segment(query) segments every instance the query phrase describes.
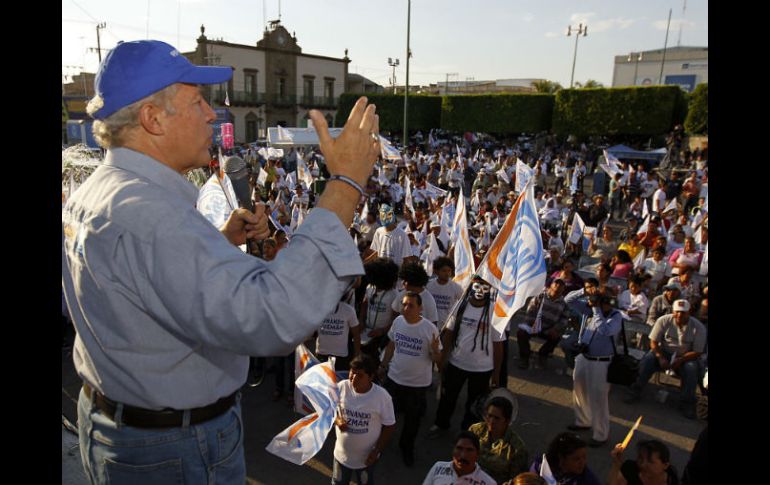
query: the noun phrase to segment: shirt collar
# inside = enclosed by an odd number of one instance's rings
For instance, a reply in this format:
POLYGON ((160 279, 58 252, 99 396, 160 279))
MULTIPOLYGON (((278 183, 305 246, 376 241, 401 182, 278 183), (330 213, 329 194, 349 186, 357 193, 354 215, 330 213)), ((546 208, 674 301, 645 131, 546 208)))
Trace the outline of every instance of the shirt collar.
POLYGON ((108 150, 104 164, 110 166, 129 171, 158 185, 183 198, 193 205, 197 202, 198 191, 194 185, 177 172, 157 160, 142 153, 128 148, 119 147, 108 150))

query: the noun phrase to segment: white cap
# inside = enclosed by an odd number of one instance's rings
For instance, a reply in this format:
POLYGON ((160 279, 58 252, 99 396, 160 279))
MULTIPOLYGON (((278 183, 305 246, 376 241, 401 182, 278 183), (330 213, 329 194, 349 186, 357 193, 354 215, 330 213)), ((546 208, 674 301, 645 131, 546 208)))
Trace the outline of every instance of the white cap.
POLYGON ((678 311, 687 312, 690 310, 690 302, 684 299, 679 299, 674 302, 673 307, 673 311, 676 312, 678 311))

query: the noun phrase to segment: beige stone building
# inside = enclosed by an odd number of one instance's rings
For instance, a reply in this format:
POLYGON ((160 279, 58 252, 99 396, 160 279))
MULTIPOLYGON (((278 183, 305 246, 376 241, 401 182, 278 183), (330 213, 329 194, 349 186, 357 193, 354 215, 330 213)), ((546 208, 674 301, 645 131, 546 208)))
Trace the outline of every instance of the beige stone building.
POLYGON ((263 38, 254 45, 235 44, 219 40, 207 39, 203 25, 196 50, 185 54, 194 64, 231 66, 234 70, 233 77, 229 82, 207 88, 210 102, 218 115, 217 123, 232 122, 234 126, 234 138, 236 143, 247 143, 266 138, 266 128, 278 125, 289 127, 307 127, 309 120, 308 113, 310 109, 319 109, 332 127, 337 108, 339 96, 346 91, 349 59, 346 50, 344 58, 337 58, 303 53, 295 35, 291 34, 277 21, 273 21, 263 34, 263 38), (224 103, 229 98, 229 107, 224 103))
POLYGON ((708 83, 708 47, 687 47, 681 46, 666 49, 664 62, 663 55, 663 49, 631 53, 625 55, 615 56, 612 87, 668 84, 676 84, 691 93, 698 84, 708 83), (663 75, 661 80, 661 66, 663 62, 663 75))

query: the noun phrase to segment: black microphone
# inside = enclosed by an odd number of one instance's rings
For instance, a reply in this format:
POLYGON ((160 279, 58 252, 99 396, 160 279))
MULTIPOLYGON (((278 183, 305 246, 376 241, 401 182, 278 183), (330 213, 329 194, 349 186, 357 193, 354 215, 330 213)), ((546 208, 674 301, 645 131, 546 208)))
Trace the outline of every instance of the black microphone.
POLYGON ((248 169, 245 161, 241 158, 237 156, 231 156, 226 158, 223 164, 224 171, 232 183, 235 194, 238 201, 239 207, 245 208, 251 212, 254 212, 254 205, 251 199, 251 194, 248 182, 248 169))
MULTIPOLYGON (((239 206, 248 210, 253 213, 255 209, 254 204, 251 198, 251 193, 248 181, 248 169, 245 161, 241 158, 237 156, 230 156, 223 161, 223 169, 232 184, 239 206)), ((246 242, 248 254, 252 254, 251 241, 250 239, 246 242)), ((257 241, 258 249, 260 256, 262 253, 262 241, 257 241)))

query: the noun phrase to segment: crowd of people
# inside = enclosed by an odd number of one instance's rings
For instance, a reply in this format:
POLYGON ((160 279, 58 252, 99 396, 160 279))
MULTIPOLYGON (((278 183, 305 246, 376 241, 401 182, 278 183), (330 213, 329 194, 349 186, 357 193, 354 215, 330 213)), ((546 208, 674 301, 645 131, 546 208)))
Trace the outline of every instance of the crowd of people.
MULTIPOLYGON (((438 461, 425 475, 424 484, 474 483, 479 485, 541 483, 543 476, 563 484, 599 484, 586 462, 588 447, 602 447, 608 440, 609 421, 607 372, 618 335, 648 349, 627 399, 638 402, 652 373, 663 371, 680 376, 682 413, 689 418, 707 360, 708 174, 706 153, 686 154, 672 171, 647 172, 647 167, 604 158, 587 145, 563 147, 538 140, 533 147, 470 135, 446 144, 430 134, 397 154, 381 140, 376 108, 363 97, 356 102, 341 134, 334 140, 320 111, 309 112, 319 138, 320 152, 293 151, 287 157, 256 154, 213 156, 208 149, 215 114, 196 85, 226 83, 233 75, 228 67, 194 66, 167 43, 149 40, 119 43, 104 59, 96 76, 96 95, 87 103, 97 141, 107 150, 104 162, 62 205, 63 308, 76 331, 72 360, 83 383, 78 400, 79 445, 85 473, 92 483, 166 483, 183 478, 186 483, 241 483, 245 481, 240 391, 248 376, 266 371, 265 356, 282 356, 275 365, 276 400, 293 386, 291 349, 314 338, 317 356, 349 374, 337 384, 340 403, 335 411, 334 484, 374 484, 377 464, 401 418, 399 446, 405 467, 415 466, 415 443, 431 386, 440 385, 440 399, 427 436, 438 440, 459 420, 451 462, 438 461), (501 332, 491 324, 496 294, 488 282, 469 271, 454 283, 460 217, 466 216, 472 258, 477 269, 526 184, 532 180, 550 275, 545 286, 501 332), (528 368, 531 338, 546 339, 538 353, 543 366, 559 344, 572 371, 574 423, 553 439, 545 454, 534 458, 512 427, 514 402, 503 396, 488 397, 494 388, 507 388, 510 333, 518 334, 521 370, 528 368), (602 188, 587 203, 584 182, 598 167, 612 176, 609 209, 602 188), (183 178, 209 162, 210 178, 198 191, 183 178), (462 417, 455 416, 459 395, 468 384, 462 417), (639 322, 632 332, 621 332, 624 322, 639 322), (572 432, 593 431, 589 442, 572 432), (657 176, 659 188, 651 192, 649 181, 657 176), (611 228, 624 227, 617 241, 611 228)), ((678 483, 665 444, 643 441, 636 462, 622 462, 623 445, 612 451, 611 483, 678 483)))
MULTIPOLYGON (((531 461, 525 444, 510 427, 510 402, 498 397, 487 402, 482 417, 473 411, 474 402, 507 381, 508 338, 514 332, 518 346, 518 368, 530 368, 531 338, 543 339, 538 351, 538 366, 545 367, 557 346, 564 350, 567 372, 574 377, 573 403, 575 422, 567 427, 573 432, 592 431, 588 442, 569 432, 555 438, 547 455, 552 472, 564 483, 600 483, 585 465, 585 447, 601 447, 608 441, 609 421, 607 370, 621 331, 621 321, 643 323, 648 330, 627 332, 630 343, 648 352, 642 360, 639 381, 631 386, 627 402, 636 402, 653 373, 667 370, 682 378, 681 410, 686 417, 694 418, 696 391, 706 365, 708 207, 706 153, 682 154, 687 163, 675 171, 648 171, 645 163, 620 163, 605 192, 586 193, 583 181, 601 168, 601 151, 585 146, 569 149, 545 144, 540 152, 515 144, 475 143, 437 144, 430 139, 412 146, 400 160, 378 159, 348 231, 359 249, 366 274, 348 291, 314 336, 321 361, 333 355, 337 369, 349 369, 378 395, 390 397, 389 406, 375 405, 379 424, 367 430, 374 447, 357 448, 360 456, 351 460, 344 418, 338 417, 333 483, 347 484, 353 471, 372 483, 376 458, 392 434, 393 413, 404 417, 398 444, 405 466, 413 466, 417 434, 426 410, 426 394, 440 381, 440 400, 427 437, 438 438, 449 430, 459 394, 467 382, 468 390, 459 428, 468 431, 455 440, 455 461, 436 463, 424 483, 452 483, 451 478, 466 473, 479 483, 503 483, 525 475, 529 468, 539 473, 543 457, 531 461), (465 201, 474 262, 477 268, 517 199, 517 164, 528 165, 534 181, 548 273, 545 291, 530 300, 501 334, 490 326, 490 309, 494 302, 494 289, 477 275, 465 290, 454 281, 454 242, 449 236, 458 198, 465 201), (594 231, 577 241, 570 236, 576 216, 594 231), (474 448, 476 467, 465 457, 474 448), (657 179, 655 193, 642 193, 657 179), (583 459, 572 456, 582 449, 583 459), (525 322, 511 329, 512 322, 525 322)), ((250 185, 253 202, 267 203, 272 232, 267 253, 254 244, 252 254, 270 261, 285 246, 313 206, 326 171, 320 153, 299 148, 281 157, 263 157, 251 149, 241 153, 251 168, 250 185)), ((341 408, 346 415, 360 413, 359 395, 344 393, 341 408)), ((660 460, 668 460, 667 450, 644 448, 646 464, 655 450, 660 460)), ((220 157, 213 157, 210 172, 216 179, 220 157)))

